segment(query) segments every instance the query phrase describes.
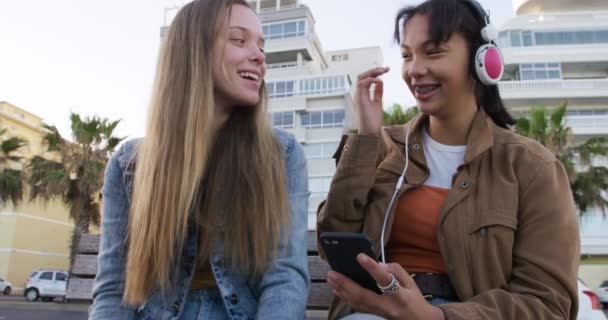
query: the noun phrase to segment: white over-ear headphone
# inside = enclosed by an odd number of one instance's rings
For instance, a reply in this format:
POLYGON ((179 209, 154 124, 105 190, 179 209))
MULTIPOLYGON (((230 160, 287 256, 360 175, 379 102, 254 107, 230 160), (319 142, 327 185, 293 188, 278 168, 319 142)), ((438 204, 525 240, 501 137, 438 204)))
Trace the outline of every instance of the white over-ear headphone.
POLYGON ((481 46, 477 49, 472 63, 474 64, 476 73, 481 82, 486 85, 496 85, 500 80, 504 71, 504 65, 503 56, 495 41, 498 39, 498 30, 491 24, 489 15, 476 0, 465 0, 464 2, 472 9, 474 13, 483 18, 485 25, 481 31, 482 38, 488 43, 481 46))

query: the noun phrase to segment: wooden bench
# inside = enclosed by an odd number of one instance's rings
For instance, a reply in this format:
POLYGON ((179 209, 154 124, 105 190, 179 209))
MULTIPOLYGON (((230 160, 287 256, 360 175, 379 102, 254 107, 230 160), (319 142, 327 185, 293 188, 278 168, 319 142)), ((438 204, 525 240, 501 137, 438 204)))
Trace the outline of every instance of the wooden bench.
MULTIPOLYGON (((99 246, 99 235, 86 234, 82 236, 69 280, 66 295, 66 300, 92 301, 92 291, 93 281, 97 271, 97 257, 99 246)), ((329 307, 333 294, 332 290, 326 283, 326 275, 329 270, 328 264, 318 256, 317 245, 315 231, 309 231, 307 239, 308 265, 312 284, 307 305, 307 316, 322 317, 323 313, 318 311, 326 311, 329 307)))

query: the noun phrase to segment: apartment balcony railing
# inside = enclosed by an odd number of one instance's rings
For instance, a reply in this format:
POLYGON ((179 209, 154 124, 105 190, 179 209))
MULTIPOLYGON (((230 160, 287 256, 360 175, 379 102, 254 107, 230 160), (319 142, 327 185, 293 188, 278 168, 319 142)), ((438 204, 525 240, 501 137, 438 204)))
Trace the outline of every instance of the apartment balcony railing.
POLYGON ((503 99, 523 99, 546 98, 563 98, 586 97, 608 97, 608 79, 567 79, 565 80, 542 80, 520 81, 504 81, 499 83, 499 89, 503 99))
POLYGON ((267 81, 268 94, 271 99, 284 98, 300 96, 309 97, 335 95, 339 95, 347 93, 350 88, 350 81, 346 75, 341 75, 339 76, 332 76, 310 77, 292 80, 273 80, 267 81))
POLYGON ((298 63, 296 62, 285 62, 283 63, 274 63, 268 64, 266 65, 267 69, 277 69, 290 68, 294 68, 298 66, 298 63))
POLYGON ((608 134, 608 115, 578 116, 566 116, 566 125, 572 128, 573 133, 576 134, 592 135, 599 134, 608 134))

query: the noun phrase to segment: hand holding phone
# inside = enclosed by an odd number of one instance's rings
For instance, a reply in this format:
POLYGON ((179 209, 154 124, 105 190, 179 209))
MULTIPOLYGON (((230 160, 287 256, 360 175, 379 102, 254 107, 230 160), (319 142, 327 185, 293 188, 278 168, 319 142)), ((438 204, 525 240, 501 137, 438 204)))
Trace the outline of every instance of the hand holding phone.
POLYGON ((358 262, 356 258, 359 253, 364 253, 370 257, 375 258, 376 256, 373 252, 371 243, 367 235, 360 233, 325 232, 320 235, 321 247, 327 258, 332 270, 336 271, 348 277, 363 287, 380 294, 381 293, 375 281, 371 276, 358 262))

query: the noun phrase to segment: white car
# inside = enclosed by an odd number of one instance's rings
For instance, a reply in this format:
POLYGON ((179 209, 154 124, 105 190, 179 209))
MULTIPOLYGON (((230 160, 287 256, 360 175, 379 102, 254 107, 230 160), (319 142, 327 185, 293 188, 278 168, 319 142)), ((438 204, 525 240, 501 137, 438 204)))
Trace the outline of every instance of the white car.
POLYGON ((599 297, 600 303, 602 303, 604 307, 604 308, 608 308, 608 280, 606 280, 600 285, 597 291, 598 299, 599 297))
POLYGON ((591 290, 579 279, 578 283, 579 309, 578 313, 577 320, 605 320, 607 319, 602 310, 601 304, 597 295, 591 290))
POLYGON ((2 278, 0 278, 0 293, 1 293, 5 295, 10 295, 12 288, 12 287, 11 283, 6 280, 2 278))
POLYGON ((43 270, 34 271, 28 280, 24 292, 25 299, 29 301, 36 301, 39 297, 44 301, 50 301, 58 297, 65 298, 68 273, 62 270, 51 270, 45 269, 43 270))

